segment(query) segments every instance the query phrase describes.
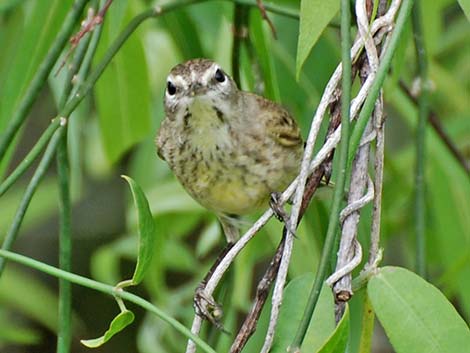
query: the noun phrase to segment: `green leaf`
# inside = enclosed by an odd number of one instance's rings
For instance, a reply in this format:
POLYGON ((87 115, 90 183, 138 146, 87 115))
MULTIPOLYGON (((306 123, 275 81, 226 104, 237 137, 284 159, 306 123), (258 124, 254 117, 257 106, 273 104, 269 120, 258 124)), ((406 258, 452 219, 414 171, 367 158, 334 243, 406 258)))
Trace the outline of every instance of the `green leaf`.
MULTIPOLYGON (((50 1, 29 1, 15 7, 11 16, 6 16, 5 24, 2 17, 2 30, 0 34, 0 46, 1 50, 0 61, 0 95, 1 99, 0 110, 0 133, 5 129, 13 113, 21 101, 36 71, 46 54, 72 4, 72 0, 52 0, 50 1)), ((13 149, 18 139, 15 139, 10 146, 7 154, 0 165, 0 175, 5 170, 12 155, 13 149)), ((16 2, 8 2, 5 6, 13 6, 16 2)))
POLYGON ((267 32, 263 26, 264 20, 263 20, 259 11, 252 11, 250 15, 250 37, 253 42, 262 73, 265 89, 264 95, 268 98, 280 102, 280 96, 279 87, 273 57, 272 55, 266 55, 266 53, 271 53, 270 42, 267 37, 272 35, 271 31, 267 32))
POLYGON ((470 0, 458 0, 458 2, 468 20, 470 21, 470 0))
MULTIPOLYGON (((308 273, 293 279, 287 286, 285 290, 285 295, 280 313, 278 326, 273 344, 272 353, 278 353, 285 352, 290 344, 302 317, 307 301, 309 292, 312 286, 314 279, 314 274, 308 273)), ((323 285, 319 300, 304 341, 303 347, 308 347, 308 352, 316 352, 326 341, 333 332, 335 328, 334 313, 334 305, 331 290, 327 285, 323 285)))
POLYGON ((303 65, 321 34, 338 11, 340 4, 339 0, 324 1, 320 0, 301 0, 300 23, 298 42, 296 65, 296 75, 298 79, 303 65))
POLYGON ((114 318, 110 325, 108 329, 103 336, 93 339, 85 340, 81 340, 81 343, 87 347, 91 348, 95 348, 99 347, 108 341, 116 334, 123 330, 126 327, 131 324, 134 320, 134 315, 131 311, 125 310, 118 315, 114 318))
POLYGON ((468 351, 470 344, 470 332, 466 324, 452 305, 438 289, 415 274, 405 269, 396 267, 384 267, 368 282, 368 293, 375 311, 391 342, 397 353, 455 353, 468 351))
POLYGON ((138 217, 139 243, 139 250, 137 264, 131 281, 131 285, 135 285, 141 282, 151 261, 154 250, 154 243, 156 231, 155 223, 150 210, 149 204, 141 188, 136 184, 134 180, 127 176, 122 176, 129 184, 131 190, 138 217))
POLYGON ((186 58, 197 57, 205 57, 199 36, 199 32, 193 20, 185 9, 179 11, 167 14, 161 18, 161 24, 166 28, 168 33, 172 38, 175 44, 177 45, 181 52, 182 57, 186 58))
MULTIPOLYGON (((151 125, 150 108, 151 96, 146 61, 144 53, 142 37, 137 32, 130 37, 119 51, 95 86, 95 95, 98 112, 100 130, 105 152, 111 162, 117 161, 125 151, 148 136, 152 130, 151 125)), ((122 16, 122 8, 118 6, 111 6, 105 21, 97 57, 102 57, 106 50, 116 37, 121 27, 120 23, 127 23, 132 16, 129 6, 124 14, 124 21, 119 21, 122 16)), ((124 1, 122 6, 127 5, 124 1)))
POLYGON ((349 330, 350 332, 349 325, 349 307, 346 303, 346 308, 344 314, 335 330, 323 347, 317 353, 330 353, 345 352, 347 345, 349 337, 349 330))

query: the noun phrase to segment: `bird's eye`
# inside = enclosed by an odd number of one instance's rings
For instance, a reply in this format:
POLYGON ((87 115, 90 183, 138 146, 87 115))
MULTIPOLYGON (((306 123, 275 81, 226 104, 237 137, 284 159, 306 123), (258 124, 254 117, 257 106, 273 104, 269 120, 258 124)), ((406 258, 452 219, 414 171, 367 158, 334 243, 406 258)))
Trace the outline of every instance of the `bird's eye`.
POLYGON ((214 76, 215 80, 221 83, 225 81, 225 76, 223 72, 219 69, 217 69, 214 76))
POLYGON ((176 86, 170 81, 168 81, 167 84, 167 90, 168 94, 172 96, 173 95, 176 93, 176 86))

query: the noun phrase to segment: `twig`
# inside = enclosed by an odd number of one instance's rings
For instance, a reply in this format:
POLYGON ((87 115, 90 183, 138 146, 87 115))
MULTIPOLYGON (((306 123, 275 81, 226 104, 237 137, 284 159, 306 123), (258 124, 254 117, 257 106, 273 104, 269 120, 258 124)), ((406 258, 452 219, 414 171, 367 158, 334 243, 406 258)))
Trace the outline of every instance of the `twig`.
MULTIPOLYGON (((341 214, 340 221, 342 225, 342 231, 335 273, 328 279, 333 285, 333 289, 337 303, 336 308, 336 318, 338 323, 342 315, 342 309, 345 306, 338 302, 344 302, 349 300, 352 294, 352 278, 351 273, 355 266, 351 266, 350 263, 357 252, 357 247, 361 245, 356 243, 357 228, 360 216, 359 211, 366 203, 359 204, 360 198, 364 199, 363 195, 367 180, 367 173, 369 158, 369 142, 365 142, 373 130, 372 123, 370 120, 364 132, 362 145, 359 149, 354 160, 352 169, 348 200, 348 205, 341 214), (331 279, 339 277, 335 282, 331 279), (338 272, 344 274, 338 277, 338 272), (346 267, 351 271, 345 272, 346 267)), ((363 66, 360 73, 362 85, 371 77, 375 77, 379 63, 377 50, 372 36, 369 32, 369 16, 365 0, 360 0, 356 2, 356 12, 359 35, 364 39, 365 45, 365 51, 368 61, 363 66)), ((369 182, 370 188, 373 193, 372 182, 369 182)), ((370 196, 366 201, 373 200, 370 196)))
POLYGON ((264 5, 262 0, 255 0, 257 1, 257 5, 260 11, 262 17, 268 24, 270 28, 274 38, 277 39, 277 35, 276 30, 274 25, 267 14, 266 9, 264 5))
POLYGON ((58 74, 65 65, 67 60, 71 54, 75 49, 86 34, 90 33, 94 30, 96 26, 101 25, 104 19, 104 17, 111 4, 114 0, 106 0, 106 2, 103 6, 101 10, 95 15, 95 11, 91 8, 89 10, 87 15, 87 19, 83 21, 80 31, 76 34, 71 37, 69 41, 71 45, 60 65, 55 72, 55 76, 59 75, 58 74))
POLYGON ((285 243, 285 239, 286 228, 284 228, 284 235, 262 279, 258 284, 254 302, 251 309, 239 331, 230 349, 230 353, 239 353, 244 347, 248 340, 254 332, 260 315, 269 293, 269 290, 277 274, 282 256, 285 243))
POLYGON ((374 120, 376 135, 376 147, 374 167, 375 171, 374 188, 375 197, 374 195, 372 216, 369 255, 368 262, 365 267, 365 270, 373 269, 377 264, 377 259, 379 255, 380 234, 381 212, 383 178, 384 162, 384 147, 385 143, 384 126, 385 119, 383 111, 383 94, 381 94, 375 108, 373 122, 374 120))
MULTIPOLYGON (((398 44, 406 22, 413 4, 413 0, 403 0, 400 10, 397 17, 396 24, 391 36, 387 47, 384 53, 371 89, 362 109, 355 127, 351 136, 350 145, 350 160, 352 160, 358 147, 365 128, 373 110, 389 68, 396 48, 398 44)), ((393 1, 387 14, 374 21, 371 29, 373 29, 375 23, 388 16, 392 7, 396 11, 400 1, 393 1)), ((372 36, 375 32, 370 30, 372 36)))

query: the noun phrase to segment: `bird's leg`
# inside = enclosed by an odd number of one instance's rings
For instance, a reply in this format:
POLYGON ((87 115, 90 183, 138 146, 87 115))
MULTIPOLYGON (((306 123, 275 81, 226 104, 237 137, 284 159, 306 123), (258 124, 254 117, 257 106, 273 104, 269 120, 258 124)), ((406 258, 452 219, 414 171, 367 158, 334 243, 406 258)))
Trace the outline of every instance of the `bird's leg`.
POLYGON ((220 321, 223 315, 223 311, 221 305, 216 302, 213 297, 206 292, 206 287, 207 283, 212 276, 215 270, 226 255, 233 246, 235 242, 229 242, 222 250, 206 275, 199 285, 197 287, 195 291, 194 302, 194 306, 196 314, 208 320, 213 324, 220 330, 225 331, 220 321))
POLYGON ((289 232, 295 236, 295 228, 297 227, 293 227, 290 221, 290 217, 288 213, 284 210, 283 206, 279 202, 281 194, 277 192, 273 192, 270 196, 270 206, 273 211, 276 218, 280 221, 284 223, 286 228, 289 232))

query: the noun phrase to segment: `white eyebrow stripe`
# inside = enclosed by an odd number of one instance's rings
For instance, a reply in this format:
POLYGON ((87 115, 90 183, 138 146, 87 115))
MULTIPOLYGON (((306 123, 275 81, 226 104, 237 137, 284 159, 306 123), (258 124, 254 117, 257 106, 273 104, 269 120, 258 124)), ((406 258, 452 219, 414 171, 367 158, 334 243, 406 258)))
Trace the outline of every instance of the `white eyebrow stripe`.
POLYGON ((212 66, 205 71, 201 78, 201 82, 203 85, 207 85, 212 78, 218 68, 218 65, 214 63, 212 66))
POLYGON ((176 85, 185 88, 183 89, 187 89, 189 86, 189 85, 185 79, 180 75, 178 75, 174 76, 172 75, 167 78, 174 83, 176 85))

